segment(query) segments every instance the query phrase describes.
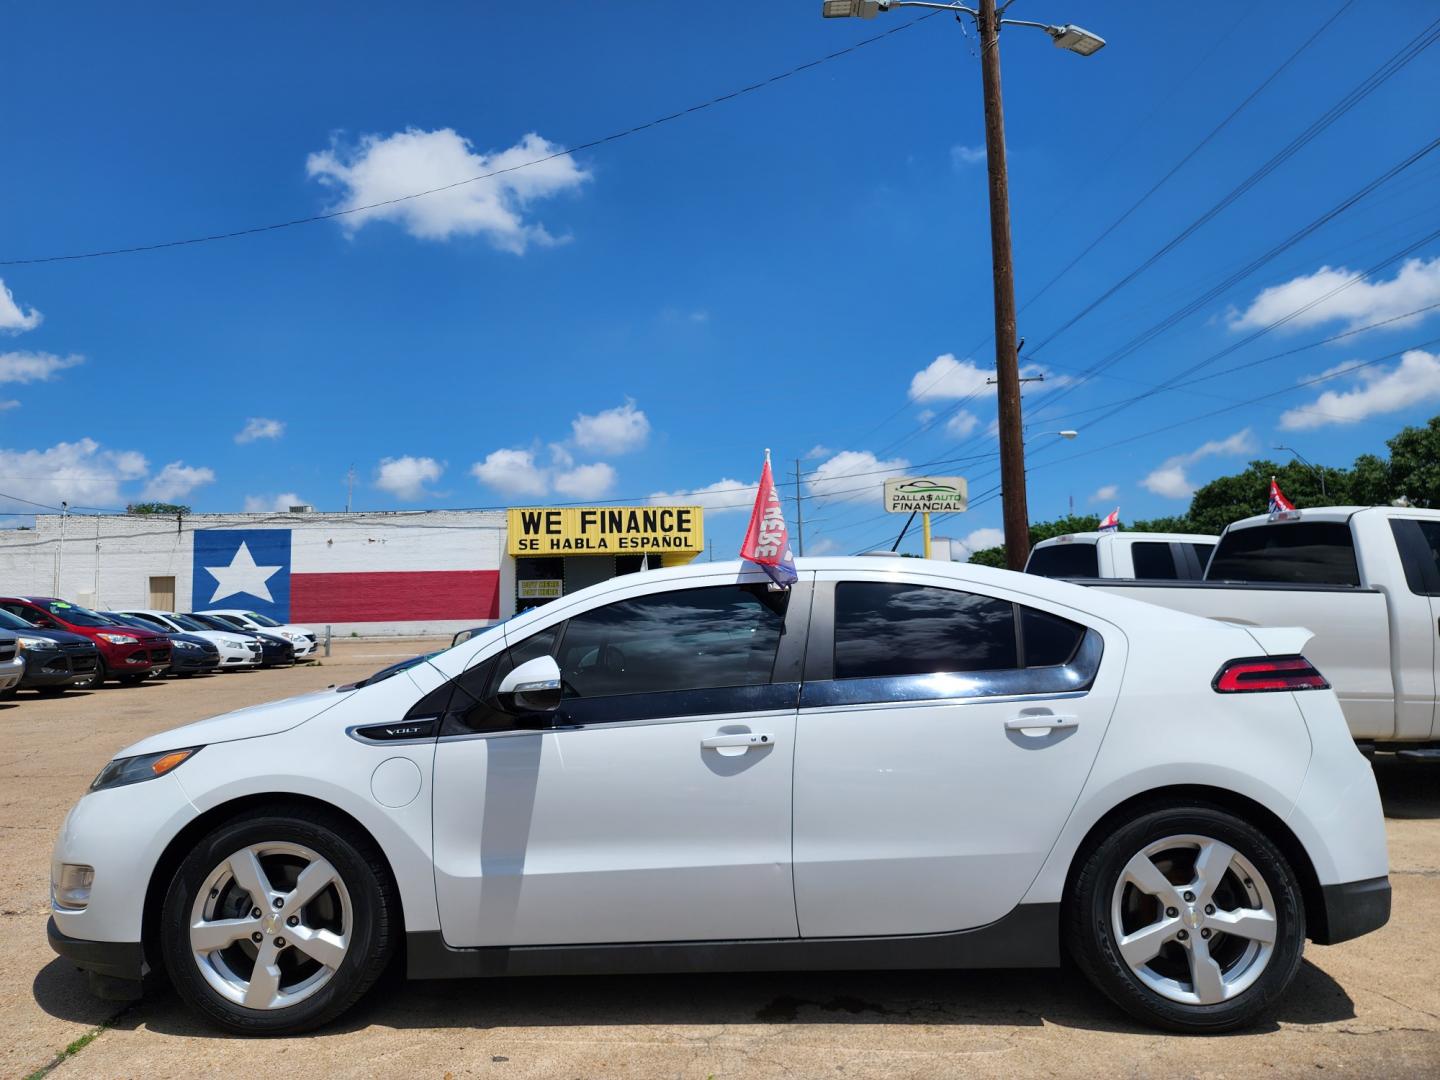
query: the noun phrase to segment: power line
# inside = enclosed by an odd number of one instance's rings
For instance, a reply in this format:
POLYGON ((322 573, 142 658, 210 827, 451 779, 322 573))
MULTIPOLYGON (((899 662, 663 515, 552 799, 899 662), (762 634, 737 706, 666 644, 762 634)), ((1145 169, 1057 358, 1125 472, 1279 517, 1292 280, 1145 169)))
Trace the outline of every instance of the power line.
POLYGON ((599 147, 623 139, 767 88, 814 68, 839 59, 942 13, 935 10, 850 45, 784 71, 763 80, 678 111, 527 161, 421 191, 368 204, 224 232, 181 239, 62 255, 0 260, 0 266, 29 265, 100 258, 188 246, 265 233, 325 221, 418 199, 528 168, 599 147))

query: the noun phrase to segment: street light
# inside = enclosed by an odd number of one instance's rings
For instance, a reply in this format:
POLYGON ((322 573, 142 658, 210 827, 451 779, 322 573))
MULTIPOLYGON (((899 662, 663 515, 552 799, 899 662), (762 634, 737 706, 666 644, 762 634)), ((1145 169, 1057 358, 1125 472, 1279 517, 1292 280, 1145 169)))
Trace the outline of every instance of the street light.
POLYGON ((826 18, 873 18, 880 12, 908 6, 967 14, 974 20, 980 37, 994 288, 996 374, 1001 466, 1001 487, 1007 566, 1022 571, 1029 555, 1029 527, 1026 491, 1011 235, 998 35, 1002 25, 1024 26, 1044 30, 1056 46, 1089 57, 1106 45, 1103 38, 1072 24, 1054 26, 1036 21, 1001 19, 996 0, 978 0, 978 9, 958 3, 936 3, 919 0, 823 0, 822 15, 826 18))
POLYGON ((1292 447, 1284 446, 1276 446, 1275 449, 1287 451, 1318 476, 1322 498, 1328 500, 1325 484, 1324 471, 1312 463, 1292 447))

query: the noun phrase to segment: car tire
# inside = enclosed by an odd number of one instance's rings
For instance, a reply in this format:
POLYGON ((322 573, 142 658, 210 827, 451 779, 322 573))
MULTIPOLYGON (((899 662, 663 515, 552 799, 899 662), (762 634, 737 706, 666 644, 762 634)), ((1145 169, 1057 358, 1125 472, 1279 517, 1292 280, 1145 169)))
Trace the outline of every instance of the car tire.
POLYGON ((1144 808, 1083 855, 1066 898, 1065 926, 1073 959, 1091 982, 1119 1007, 1145 1023, 1184 1033, 1211 1033, 1251 1025, 1281 997, 1299 969, 1305 937, 1305 913, 1300 881, 1278 847, 1256 827, 1216 805, 1144 808))
POLYGON ((103 657, 97 659, 97 666, 89 677, 80 681, 74 682, 70 685, 70 689, 89 690, 100 689, 105 683, 108 673, 103 657))
POLYGON ((294 1034, 321 1026, 345 1012, 368 991, 388 965, 401 930, 399 901, 384 859, 369 837, 346 819, 304 807, 254 812, 218 827, 200 840, 180 865, 166 893, 160 921, 161 951, 169 977, 183 999, 205 1018, 233 1033, 250 1035, 294 1034), (328 883, 295 908, 296 891, 306 870, 328 883), (206 928, 206 922, 248 918, 255 926, 206 928), (255 961, 263 956, 274 961, 257 984, 255 961), (240 934, 221 948, 210 947, 233 934, 240 934), (251 895, 263 891, 269 901, 251 895))

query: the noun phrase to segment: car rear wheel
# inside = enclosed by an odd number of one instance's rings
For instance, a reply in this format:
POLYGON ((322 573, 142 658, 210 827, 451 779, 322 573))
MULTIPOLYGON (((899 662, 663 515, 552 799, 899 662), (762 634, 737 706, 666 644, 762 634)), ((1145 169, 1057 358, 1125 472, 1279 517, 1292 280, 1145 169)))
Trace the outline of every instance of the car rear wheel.
POLYGON ((162 950, 169 975, 186 1002, 217 1025, 241 1034, 286 1034, 307 1030, 331 1021, 358 1001, 383 971, 393 951, 399 908, 386 867, 371 841, 347 822, 307 812, 304 819, 283 813, 259 813, 225 825, 203 838, 181 865, 168 891, 162 914, 162 950))
POLYGON ((1147 1023, 1185 1032, 1218 1032, 1251 1024, 1283 994, 1298 969, 1304 945, 1305 917, 1299 881, 1280 850, 1258 829, 1217 806, 1151 809, 1116 830, 1090 852, 1074 877, 1068 900, 1067 921, 1071 951, 1082 970, 1118 1006, 1147 1023))

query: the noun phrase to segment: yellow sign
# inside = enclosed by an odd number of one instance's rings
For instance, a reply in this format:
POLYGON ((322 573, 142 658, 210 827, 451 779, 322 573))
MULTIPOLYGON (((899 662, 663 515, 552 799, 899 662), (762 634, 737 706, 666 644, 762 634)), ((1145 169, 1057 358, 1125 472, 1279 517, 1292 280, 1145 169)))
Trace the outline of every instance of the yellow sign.
POLYGON ((508 553, 513 556, 666 553, 697 555, 704 550, 703 509, 697 506, 646 506, 640 507, 567 508, 512 508, 508 510, 508 553))
POLYGON ((563 596, 563 581, 558 579, 528 579, 517 581, 517 598, 522 599, 555 599, 563 596))

